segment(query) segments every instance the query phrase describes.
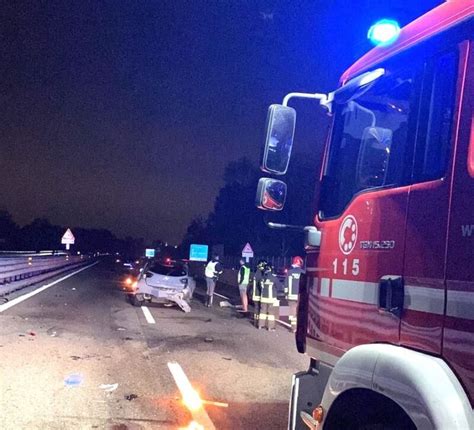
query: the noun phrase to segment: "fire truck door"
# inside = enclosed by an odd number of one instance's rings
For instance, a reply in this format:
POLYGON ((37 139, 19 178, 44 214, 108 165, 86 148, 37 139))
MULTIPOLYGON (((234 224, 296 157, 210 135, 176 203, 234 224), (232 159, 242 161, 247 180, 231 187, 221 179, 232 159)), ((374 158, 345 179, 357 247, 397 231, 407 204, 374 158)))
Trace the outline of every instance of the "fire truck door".
POLYGON ((459 115, 453 123, 453 127, 457 129, 456 156, 453 180, 449 226, 446 276, 447 280, 447 294, 446 313, 444 323, 443 348, 442 354, 460 377, 472 401, 474 401, 474 260, 474 123, 473 95, 474 91, 474 41, 470 41, 470 46, 466 48, 465 54, 461 49, 460 60, 459 81, 462 85, 463 90, 459 103, 459 115))
POLYGON ((352 346, 375 342, 399 343, 400 319, 403 303, 403 271, 409 186, 404 183, 403 174, 407 164, 405 158, 411 147, 416 123, 418 70, 410 65, 403 64, 398 68, 390 69, 382 79, 363 95, 341 107, 337 110, 321 188, 320 210, 316 225, 323 231, 318 260, 318 269, 309 298, 308 336, 318 342, 313 344, 320 349, 326 345, 339 350, 346 350, 352 346))
POLYGON ((414 154, 414 165, 410 190, 407 217, 407 233, 405 249, 404 274, 404 308, 401 325, 400 336, 401 344, 422 350, 440 353, 441 349, 445 302, 446 243, 447 239, 450 195, 456 132, 453 122, 456 117, 458 101, 456 84, 458 75, 459 53, 453 49, 429 60, 425 67, 418 122, 418 128, 414 154))

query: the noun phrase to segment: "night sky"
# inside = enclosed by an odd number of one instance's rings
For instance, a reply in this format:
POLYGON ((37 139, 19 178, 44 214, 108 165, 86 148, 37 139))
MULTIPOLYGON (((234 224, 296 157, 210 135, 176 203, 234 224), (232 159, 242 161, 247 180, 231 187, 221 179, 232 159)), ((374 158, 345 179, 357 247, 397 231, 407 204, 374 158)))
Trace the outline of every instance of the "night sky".
MULTIPOLYGON (((246 156, 258 163, 267 105, 281 100, 290 91, 327 91, 333 89, 341 73, 359 55, 370 48, 365 38, 368 26, 376 19, 392 15, 404 23, 440 2, 430 1, 279 1, 131 1, 89 2, 60 0, 43 2, 11 2, 10 6, 2 5, 0 28, 1 75, 0 158, 0 208, 8 209, 19 224, 26 224, 36 217, 47 217, 51 222, 71 226, 108 228, 119 237, 129 235, 178 243, 192 217, 209 213, 222 182, 222 175, 227 162, 246 156)), ((297 103, 299 120, 296 143, 297 151, 315 152, 328 122, 313 107, 297 103)))

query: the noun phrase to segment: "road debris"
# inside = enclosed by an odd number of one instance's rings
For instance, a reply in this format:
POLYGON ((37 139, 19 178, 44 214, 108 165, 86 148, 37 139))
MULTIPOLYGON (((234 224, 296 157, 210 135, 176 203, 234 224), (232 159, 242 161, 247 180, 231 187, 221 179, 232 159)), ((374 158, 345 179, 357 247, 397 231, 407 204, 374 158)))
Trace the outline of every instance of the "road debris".
POLYGON ((204 339, 206 341, 204 342, 211 343, 215 340, 211 337, 207 337, 204 339))
POLYGON ((125 331, 126 329, 122 327, 118 327, 117 330, 118 331, 125 331))
POLYGON ((57 337, 58 335, 58 331, 57 327, 52 327, 47 330, 47 334, 52 337, 57 337))
POLYGON ((113 383, 115 384, 102 384, 98 387, 100 388, 106 392, 111 392, 115 391, 118 388, 119 384, 117 383, 113 383))
POLYGON ((74 373, 69 375, 64 379, 64 384, 68 387, 77 387, 83 384, 83 379, 84 379, 82 374, 78 373, 74 373))
POLYGON ((220 301, 219 306, 222 307, 234 307, 229 301, 225 300, 224 301, 220 301))
POLYGON ((223 359, 228 361, 232 361, 232 358, 230 357, 222 357, 223 359))
POLYGON ((76 361, 81 359, 81 357, 79 356, 73 355, 69 357, 71 358, 71 359, 76 361))
POLYGON ((31 330, 28 334, 31 336, 36 336, 36 333, 32 331, 31 330))
POLYGON ((138 395, 131 393, 133 394, 125 395, 124 397, 126 400, 131 401, 138 398, 138 395))
POLYGON ((76 291, 76 288, 74 287, 70 290, 75 291, 76 291))

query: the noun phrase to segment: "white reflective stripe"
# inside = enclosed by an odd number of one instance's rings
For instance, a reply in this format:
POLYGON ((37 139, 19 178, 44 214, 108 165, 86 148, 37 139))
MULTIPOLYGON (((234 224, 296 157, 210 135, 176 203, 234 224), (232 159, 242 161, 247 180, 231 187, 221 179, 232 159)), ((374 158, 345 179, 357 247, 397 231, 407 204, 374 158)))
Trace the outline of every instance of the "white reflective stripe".
POLYGON ((467 319, 474 320, 474 292, 465 291, 447 290, 447 316, 462 318, 467 319))
POLYGON ((377 283, 358 281, 349 280, 333 279, 332 284, 332 298, 347 300, 369 304, 378 304, 378 289, 379 287, 377 283))
MULTIPOLYGON (((321 278, 321 289, 320 296, 374 305, 378 305, 379 289, 379 284, 374 282, 369 282, 339 279, 332 279, 332 293, 330 294, 330 278, 321 278)), ((419 286, 409 285, 405 285, 404 308, 413 311, 424 312, 439 315, 444 315, 445 290, 441 289, 419 286)), ((447 316, 474 320, 474 291, 467 291, 447 290, 447 316)), ((316 288, 318 277, 313 280, 313 288, 316 288)))
POLYGON ((312 281, 311 289, 310 294, 314 295, 318 294, 317 293, 319 278, 315 277, 314 277, 312 281))
POLYGON ((321 296, 325 297, 329 297, 329 293, 330 279, 326 278, 322 278, 321 281, 321 296))
POLYGON ((404 309, 406 309, 442 315, 444 314, 444 290, 419 286, 405 285, 404 309))

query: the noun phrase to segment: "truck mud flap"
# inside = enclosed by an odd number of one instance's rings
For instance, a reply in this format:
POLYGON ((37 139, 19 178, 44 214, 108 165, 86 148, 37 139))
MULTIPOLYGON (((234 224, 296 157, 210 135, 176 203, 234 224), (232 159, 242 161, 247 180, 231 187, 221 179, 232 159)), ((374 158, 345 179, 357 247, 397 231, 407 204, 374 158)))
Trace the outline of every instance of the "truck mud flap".
POLYGON ((312 411, 321 403, 324 391, 331 372, 332 368, 321 363, 311 360, 311 365, 309 370, 305 372, 300 372, 293 375, 292 388, 290 400, 290 404, 288 426, 288 430, 308 430, 308 428, 301 418, 300 412, 305 411, 311 415, 312 411))

